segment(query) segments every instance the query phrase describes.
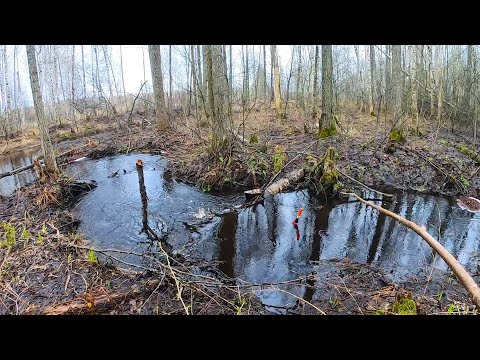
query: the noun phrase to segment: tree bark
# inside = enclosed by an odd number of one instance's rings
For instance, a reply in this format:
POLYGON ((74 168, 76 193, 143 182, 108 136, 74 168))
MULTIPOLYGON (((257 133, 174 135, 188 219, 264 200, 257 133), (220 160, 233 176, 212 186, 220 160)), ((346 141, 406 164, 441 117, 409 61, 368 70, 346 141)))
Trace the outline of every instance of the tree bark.
POLYGON ((157 120, 159 129, 164 129, 169 127, 167 111, 165 103, 164 93, 163 86, 163 79, 161 67, 161 62, 160 45, 148 45, 152 77, 155 106, 157 120))
POLYGON ((207 81, 209 104, 209 111, 212 118, 212 148, 215 154, 219 155, 222 151, 226 142, 231 122, 228 116, 228 104, 229 94, 227 80, 226 68, 224 65, 224 56, 221 45, 206 45, 206 59, 207 81))
POLYGON ((319 122, 319 133, 324 129, 335 129, 335 124, 333 114, 333 68, 332 49, 332 45, 322 45, 322 113, 319 122))
POLYGON ((397 124, 399 118, 401 114, 402 104, 402 78, 401 55, 401 45, 392 45, 392 82, 391 86, 392 90, 392 97, 393 119, 393 124, 397 124))
POLYGON ((317 109, 318 103, 317 97, 318 99, 318 73, 319 51, 319 46, 315 45, 314 69, 313 72, 313 84, 312 105, 312 118, 317 120, 318 116, 318 111, 317 109))
POLYGON ((39 85, 35 49, 35 45, 26 45, 27 57, 30 77, 35 110, 40 131, 42 148, 44 154, 45 164, 45 169, 47 173, 55 176, 58 172, 58 168, 50 136, 48 130, 48 124, 45 115, 43 102, 39 85))
POLYGON ((281 92, 281 83, 279 69, 278 61, 278 57, 276 49, 276 45, 271 45, 271 59, 273 68, 274 84, 274 93, 276 113, 278 119, 284 118, 282 103, 281 92))

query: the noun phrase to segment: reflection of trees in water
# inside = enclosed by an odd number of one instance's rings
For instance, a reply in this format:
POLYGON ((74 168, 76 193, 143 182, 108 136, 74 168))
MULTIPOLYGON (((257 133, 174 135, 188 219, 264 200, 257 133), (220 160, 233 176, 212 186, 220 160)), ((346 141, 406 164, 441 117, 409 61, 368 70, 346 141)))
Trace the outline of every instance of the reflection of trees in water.
MULTIPOLYGON (((235 249, 234 271, 235 275, 255 283, 276 282, 292 279, 299 276, 292 267, 308 258, 311 248, 311 242, 313 238, 315 215, 304 192, 279 194, 274 202, 266 201, 264 205, 258 205, 240 212, 238 216, 238 222, 236 236, 237 245, 235 249), (295 237, 295 230, 291 224, 300 206, 304 209, 298 225, 302 237, 297 241, 295 237), (277 221, 273 222, 270 217, 275 216, 277 221)), ((258 294, 264 303, 274 306, 283 306, 296 303, 296 299, 282 292, 271 290, 263 290, 258 294)), ((290 292, 298 296, 302 296, 303 290, 295 285, 290 286, 282 286, 282 289, 290 292)))
POLYGON ((219 254, 219 260, 224 262, 219 265, 220 270, 225 274, 230 277, 234 277, 233 264, 235 260, 235 248, 236 246, 235 237, 237 230, 238 218, 235 213, 231 213, 224 216, 222 224, 218 232, 217 236, 220 242, 219 247, 220 247, 219 254))
MULTIPOLYGON (((373 237, 368 250, 368 254, 366 262, 371 263, 374 259, 377 253, 378 248, 384 227, 385 222, 388 217, 384 214, 379 212, 376 223, 373 237)), ((381 206, 390 211, 391 202, 387 202, 384 206, 382 202, 381 206)))
MULTIPOLYGON (((0 194, 5 195, 10 195, 16 189, 27 184, 34 182, 36 178, 35 174, 33 170, 27 170, 16 174, 0 179, 0 194)), ((32 164, 32 150, 28 151, 19 151, 12 154, 0 156, 0 173, 9 171, 32 164)))
MULTIPOLYGON (((323 246, 320 258, 323 259, 342 258, 347 255, 348 249, 348 239, 354 225, 357 214, 357 209, 358 203, 344 203, 334 207, 330 213, 329 218, 329 225, 328 229, 325 233, 322 240, 323 246)), ((349 254, 351 255, 355 258, 355 254, 349 254)))
MULTIPOLYGON (((385 234, 385 238, 376 258, 375 263, 400 277, 409 273, 415 273, 425 265, 425 261, 430 252, 429 246, 415 233, 390 218, 389 229, 385 234)), ((435 210, 433 197, 423 197, 406 194, 402 196, 398 196, 394 211, 398 213, 402 216, 420 225, 427 225, 427 220, 431 217, 431 213, 435 210)))

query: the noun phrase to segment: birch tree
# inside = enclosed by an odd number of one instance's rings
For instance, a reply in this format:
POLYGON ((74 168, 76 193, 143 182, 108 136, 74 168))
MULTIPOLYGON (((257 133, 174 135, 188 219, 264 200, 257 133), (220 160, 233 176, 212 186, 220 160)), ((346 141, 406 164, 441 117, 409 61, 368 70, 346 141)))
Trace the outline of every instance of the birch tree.
POLYGON ((48 129, 48 123, 45 115, 43 102, 39 83, 36 60, 35 45, 26 45, 27 58, 30 78, 35 110, 41 137, 41 143, 45 161, 45 169, 47 174, 54 176, 58 175, 58 169, 54 152, 48 129))

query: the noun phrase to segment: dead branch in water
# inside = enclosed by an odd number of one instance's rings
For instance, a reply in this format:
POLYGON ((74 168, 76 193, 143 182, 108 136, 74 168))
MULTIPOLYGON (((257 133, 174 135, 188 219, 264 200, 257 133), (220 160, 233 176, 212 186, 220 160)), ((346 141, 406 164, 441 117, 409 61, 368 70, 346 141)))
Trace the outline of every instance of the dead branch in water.
POLYGON ((33 162, 32 164, 19 168, 0 174, 0 179, 2 179, 4 177, 11 176, 24 171, 30 169, 34 167, 34 166, 33 162))
POLYGON ((454 273, 460 282, 466 289, 476 307, 480 309, 480 288, 460 263, 436 240, 425 230, 415 223, 406 219, 399 215, 383 208, 368 201, 366 201, 362 198, 354 193, 350 193, 351 196, 354 197, 366 205, 371 207, 390 217, 391 217, 398 221, 412 230, 422 237, 430 246, 434 250, 438 253, 451 269, 454 273))

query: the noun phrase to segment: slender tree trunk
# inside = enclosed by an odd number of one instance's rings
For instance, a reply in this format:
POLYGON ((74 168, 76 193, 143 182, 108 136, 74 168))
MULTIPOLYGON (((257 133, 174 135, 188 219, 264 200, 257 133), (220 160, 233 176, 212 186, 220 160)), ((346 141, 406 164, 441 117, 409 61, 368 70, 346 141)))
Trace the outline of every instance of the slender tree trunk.
MULTIPOLYGON (((370 83, 371 81, 370 88, 370 99, 371 99, 369 111, 371 115, 374 111, 374 102, 376 101, 375 92, 375 70, 376 72, 375 56, 374 45, 370 45, 370 83)), ((379 116, 379 114, 376 115, 379 116)))
MULTIPOLYGON (((169 45, 169 108, 170 112, 172 111, 173 107, 173 96, 172 85, 173 81, 172 70, 172 45, 169 45)), ((199 73, 201 73, 200 68, 199 66, 199 73)))
POLYGON ((48 123, 45 116, 42 97, 39 84, 36 60, 35 45, 26 45, 27 58, 28 62, 34 105, 40 131, 42 148, 44 154, 45 164, 45 168, 47 173, 55 176, 58 172, 56 160, 53 148, 48 129, 48 123))
MULTIPOLYGON (((127 101, 125 87, 124 77, 123 58, 122 49, 122 45, 120 45, 120 58, 121 72, 122 88, 123 94, 124 104, 126 111, 128 108, 127 101)), ((83 51, 83 46, 82 49, 83 51)))
MULTIPOLYGON (((209 98, 210 94, 207 87, 208 78, 207 73, 207 50, 206 45, 202 45, 202 51, 203 71, 203 91, 205 98, 205 103, 209 103, 210 102, 209 98)), ((206 110, 206 114, 205 114, 207 118, 210 116, 209 112, 209 108, 207 105, 206 110)))
POLYGON ((466 125, 472 117, 472 98, 473 100, 472 91, 473 65, 474 58, 475 54, 475 50, 473 45, 467 45, 467 63, 465 72, 465 76, 464 89, 465 89, 463 99, 463 107, 462 105, 464 115, 462 120, 466 125))
POLYGON ((158 126, 161 131, 169 126, 168 121, 167 111, 165 103, 163 85, 163 79, 161 67, 161 62, 160 45, 148 45, 152 77, 155 106, 156 114, 158 122, 158 126))
POLYGON ((72 61, 71 74, 72 78, 71 91, 72 103, 71 107, 72 113, 72 119, 73 127, 76 132, 77 128, 75 116, 76 114, 74 103, 75 105, 75 45, 73 45, 72 48, 72 61))
POLYGON ((326 134, 327 136, 335 133, 335 127, 336 129, 333 113, 333 66, 332 49, 332 45, 322 45, 322 113, 319 122, 319 128, 320 134, 323 129, 330 129, 329 133, 326 134))
POLYGON ((267 99, 267 77, 266 58, 266 47, 267 46, 263 45, 263 87, 262 98, 265 102, 267 99))
POLYGON ((84 46, 82 45, 81 44, 82 62, 82 72, 83 90, 83 98, 85 102, 87 98, 86 83, 85 64, 84 53, 84 46))
POLYGON ((318 77, 319 49, 319 45, 315 45, 314 69, 313 72, 313 84, 312 105, 312 118, 314 119, 318 119, 318 109, 317 111, 318 103, 318 77))
POLYGON ((411 67, 410 71, 411 89, 411 108, 412 114, 414 121, 414 127, 415 135, 419 135, 419 129, 418 118, 419 116, 418 111, 418 107, 417 94, 418 90, 416 66, 416 57, 417 49, 416 45, 411 45, 410 48, 411 67))
POLYGON ((392 97, 393 119, 393 124, 397 124, 399 118, 401 114, 402 104, 402 79, 401 56, 401 45, 392 45, 392 82, 391 86, 392 90, 392 97))
POLYGON ((281 83, 279 70, 278 59, 276 48, 276 45, 271 45, 271 59, 273 65, 274 85, 275 106, 277 115, 277 118, 281 119, 285 117, 284 116, 282 104, 281 91, 281 83))
POLYGON ((392 89, 391 78, 392 70, 390 58, 391 55, 390 50, 391 46, 387 45, 386 44, 385 77, 385 101, 386 111, 387 111, 391 110, 392 106, 391 95, 392 89))
POLYGON ((300 44, 297 47, 298 61, 297 65, 296 84, 296 99, 297 107, 301 108, 301 95, 300 91, 301 75, 301 71, 302 57, 301 53, 302 49, 300 44))
MULTIPOLYGON (((230 95, 231 99, 233 96, 233 76, 232 51, 232 45, 230 45, 229 50, 229 79, 230 95)), ((232 99, 231 100, 232 102, 232 99)))

